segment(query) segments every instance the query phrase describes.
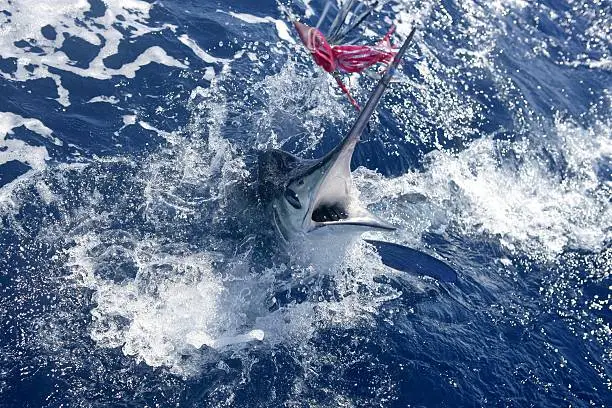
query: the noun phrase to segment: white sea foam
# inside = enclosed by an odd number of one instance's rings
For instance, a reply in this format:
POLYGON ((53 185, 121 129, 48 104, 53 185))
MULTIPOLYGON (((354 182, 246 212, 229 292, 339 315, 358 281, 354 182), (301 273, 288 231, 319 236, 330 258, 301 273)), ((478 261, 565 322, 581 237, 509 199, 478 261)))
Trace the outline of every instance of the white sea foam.
POLYGON ((13 133, 13 129, 22 126, 48 139, 55 144, 59 146, 63 146, 63 142, 57 138, 52 136, 53 131, 46 126, 38 119, 26 118, 10 112, 0 112, 0 135, 3 139, 2 140, 6 142, 4 139, 7 135, 13 133))
POLYGON ((186 65, 167 55, 167 53, 161 48, 157 46, 153 46, 146 50, 137 57, 135 61, 126 64, 122 67, 116 70, 105 69, 109 75, 122 75, 128 78, 133 78, 138 70, 142 67, 151 63, 154 62, 168 66, 171 66, 179 68, 187 68, 186 65))
POLYGON ((183 362, 185 356, 196 354, 196 349, 204 345, 215 348, 239 345, 254 340, 262 340, 264 335, 260 329, 243 330, 248 325, 249 305, 241 294, 246 294, 236 276, 230 281, 213 269, 214 253, 189 253, 178 251, 176 246, 167 250, 150 239, 135 239, 126 234, 107 233, 87 234, 76 238, 76 245, 69 251, 75 282, 95 290, 94 299, 96 306, 92 311, 93 322, 90 336, 101 346, 122 348, 124 353, 143 361, 152 366, 166 366, 178 372, 188 369, 183 362), (108 275, 109 270, 118 276, 125 276, 126 271, 120 267, 116 269, 108 261, 123 259, 123 268, 131 264, 134 268, 135 278, 121 279, 108 275))
POLYGON ((450 222, 458 225, 468 234, 488 234, 498 238, 500 243, 511 250, 529 254, 539 254, 548 259, 554 258, 570 247, 599 251, 611 237, 612 211, 609 201, 609 186, 596 174, 600 163, 612 157, 612 136, 610 124, 599 122, 591 128, 585 129, 571 122, 557 119, 554 124, 552 140, 556 143, 548 148, 567 162, 567 177, 562 178, 555 172, 550 172, 539 155, 541 136, 534 135, 535 141, 515 142, 511 147, 505 142, 486 137, 473 142, 469 148, 457 154, 434 152, 430 154, 425 173, 410 173, 394 179, 384 179, 375 173, 361 169, 357 174, 358 183, 363 191, 367 191, 366 200, 372 203, 391 203, 385 214, 405 229, 404 240, 413 241, 424 231, 450 222), (502 157, 510 149, 521 157, 522 165, 502 157), (419 205, 406 200, 416 195, 423 197, 419 205))
POLYGON ((137 123, 144 129, 149 130, 154 132, 159 136, 163 138, 167 141, 171 143, 176 143, 176 138, 174 133, 161 130, 155 127, 149 123, 141 120, 137 123))
POLYGON ((119 103, 119 100, 114 96, 97 96, 92 98, 86 103, 104 103, 115 104, 119 103))
POLYGON ((585 66, 592 69, 598 69, 608 71, 612 71, 612 58, 604 58, 600 60, 584 59, 585 60, 567 62, 566 65, 570 66, 575 67, 585 66))
POLYGON ((147 22, 152 4, 138 0, 106 0, 104 4, 106 9, 104 16, 93 18, 86 18, 84 14, 90 9, 90 3, 85 0, 52 2, 47 4, 32 0, 18 0, 7 6, 10 16, 1 15, 4 21, 0 21, 0 28, 4 33, 0 38, 0 49, 4 58, 15 58, 17 62, 17 70, 13 73, 0 72, 4 78, 21 81, 43 78, 50 78, 56 82, 59 103, 65 106, 70 105, 68 92, 62 85, 61 76, 51 72, 49 68, 70 72, 85 77, 100 79, 108 79, 114 76, 134 77, 135 73, 143 66, 154 62, 174 67, 186 68, 186 65, 167 55, 165 51, 159 47, 152 47, 146 50, 133 61, 117 69, 108 68, 104 63, 104 59, 117 54, 120 44, 124 37, 117 27, 121 27, 130 33, 128 39, 133 39, 148 33, 164 29, 171 26, 149 27, 147 22), (84 68, 77 67, 61 49, 66 36, 79 37, 90 44, 100 48, 95 58, 84 68), (42 49, 42 53, 30 52, 28 47, 24 48, 16 47, 15 42, 23 40, 42 49), (50 25, 56 32, 55 39, 47 39, 40 29, 50 25))
POLYGON ((39 120, 31 118, 25 118, 19 115, 9 112, 0 112, 0 165, 12 161, 19 161, 31 167, 31 171, 8 183, 0 189, 0 202, 6 201, 17 184, 30 176, 34 172, 43 171, 46 167, 46 162, 49 158, 47 149, 43 146, 33 146, 23 141, 16 139, 7 139, 7 136, 12 135, 14 129, 22 126, 44 137, 53 143, 60 146, 63 144, 60 140, 53 136, 53 132, 39 120))
POLYGON ((272 23, 275 25, 279 38, 286 41, 290 43, 295 43, 295 39, 291 36, 290 31, 287 25, 284 21, 273 18, 268 16, 264 17, 260 17, 245 13, 228 12, 228 14, 242 21, 246 22, 250 24, 272 23))
POLYGON ((214 79, 215 75, 214 69, 211 67, 207 67, 205 73, 203 77, 206 80, 211 81, 214 79))
POLYGON ((197 56, 203 61, 207 63, 219 63, 223 64, 228 62, 231 60, 220 58, 215 57, 200 48, 195 41, 191 39, 188 35, 184 34, 178 37, 181 42, 192 50, 196 56, 197 56))
POLYGON ((306 8, 305 15, 306 18, 308 18, 314 15, 314 11, 311 5, 310 4, 310 0, 304 0, 303 2, 306 8))
POLYGON ((124 125, 124 127, 135 124, 137 119, 136 115, 123 115, 122 118, 124 125))

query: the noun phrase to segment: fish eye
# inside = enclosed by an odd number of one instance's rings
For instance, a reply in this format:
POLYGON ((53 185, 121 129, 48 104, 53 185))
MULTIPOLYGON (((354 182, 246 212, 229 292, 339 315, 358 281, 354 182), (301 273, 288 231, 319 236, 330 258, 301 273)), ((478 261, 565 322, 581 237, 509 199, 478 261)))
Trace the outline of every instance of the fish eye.
POLYGON ((296 209, 301 209, 302 207, 296 192, 289 188, 286 188, 284 195, 285 199, 289 202, 290 205, 296 209))

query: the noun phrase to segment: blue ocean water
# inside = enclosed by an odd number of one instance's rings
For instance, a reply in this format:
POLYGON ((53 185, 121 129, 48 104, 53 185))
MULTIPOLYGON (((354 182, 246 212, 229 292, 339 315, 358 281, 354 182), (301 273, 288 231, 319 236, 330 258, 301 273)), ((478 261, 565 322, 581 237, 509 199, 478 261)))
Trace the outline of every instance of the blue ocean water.
MULTIPOLYGON (((459 281, 448 284, 387 269, 370 246, 358 242, 322 255, 339 261, 301 266, 276 248, 269 220, 256 199, 256 151, 274 146, 313 159, 334 147, 357 116, 327 74, 315 67, 288 24, 292 16, 314 23, 324 8, 324 1, 59 0, 52 2, 9 0, 0 3, 0 370, 0 406, 5 407, 217 407, 612 406, 612 250, 611 42, 612 7, 608 1, 388 1, 365 23, 359 34, 373 43, 395 22, 397 44, 415 26, 419 28, 397 81, 392 84, 353 159, 354 179, 362 201, 372 211, 400 227, 396 233, 367 235, 416 248, 445 261, 459 273, 459 281)), ((364 102, 374 84, 373 78, 354 76, 349 79, 357 100, 364 102)))

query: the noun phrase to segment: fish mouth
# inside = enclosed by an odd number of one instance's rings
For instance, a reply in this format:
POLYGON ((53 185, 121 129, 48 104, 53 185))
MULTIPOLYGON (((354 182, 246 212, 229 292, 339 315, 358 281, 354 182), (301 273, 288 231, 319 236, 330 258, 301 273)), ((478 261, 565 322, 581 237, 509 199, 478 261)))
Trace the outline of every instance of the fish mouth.
POLYGON ((396 229, 393 225, 379 218, 367 210, 352 194, 354 189, 350 166, 354 150, 358 141, 358 138, 346 138, 333 150, 317 162, 310 170, 310 175, 315 181, 316 185, 310 207, 303 222, 304 228, 308 233, 326 227, 344 227, 358 231, 377 230, 391 231, 396 229))
POLYGON ((310 224, 310 232, 326 227, 346 227, 346 229, 363 230, 363 231, 374 230, 395 231, 396 227, 371 213, 360 205, 345 205, 341 203, 331 204, 322 204, 315 207, 311 213, 310 224))
POLYGON ((339 204, 333 205, 322 205, 314 209, 311 215, 311 220, 317 223, 336 222, 340 222, 349 218, 347 211, 343 206, 339 204))

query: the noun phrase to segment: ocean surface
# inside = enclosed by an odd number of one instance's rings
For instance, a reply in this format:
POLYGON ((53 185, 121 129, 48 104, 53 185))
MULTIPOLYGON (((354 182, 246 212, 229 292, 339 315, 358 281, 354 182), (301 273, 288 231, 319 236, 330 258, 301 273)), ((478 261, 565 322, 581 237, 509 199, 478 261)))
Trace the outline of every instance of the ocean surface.
MULTIPOLYGON (((331 249, 320 257, 337 259, 305 266, 277 247, 268 218, 256 196, 257 150, 278 147, 306 158, 318 158, 339 142, 357 115, 328 75, 313 64, 290 23, 292 17, 314 24, 324 9, 324 1, 98 0, 0 0, 0 407, 612 407, 612 4, 608 1, 443 0, 390 0, 367 20, 357 34, 365 42, 376 42, 395 21, 397 45, 416 26, 414 43, 353 158, 354 182, 369 210, 399 226, 397 232, 365 235, 413 247, 448 263, 460 276, 455 284, 389 270, 364 240, 331 249)), ((376 81, 369 75, 352 75, 349 82, 356 98, 363 104, 376 81)))

